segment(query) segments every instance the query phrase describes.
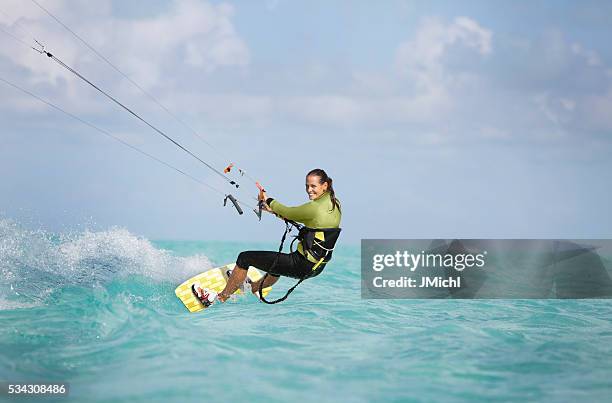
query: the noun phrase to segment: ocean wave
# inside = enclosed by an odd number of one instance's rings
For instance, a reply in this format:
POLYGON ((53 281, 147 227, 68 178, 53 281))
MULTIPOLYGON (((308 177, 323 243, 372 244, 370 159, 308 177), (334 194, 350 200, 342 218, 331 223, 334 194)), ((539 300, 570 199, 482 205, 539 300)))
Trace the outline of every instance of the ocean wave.
POLYGON ((209 258, 202 254, 185 257, 175 256, 169 251, 157 248, 148 240, 130 233, 127 229, 114 227, 103 231, 86 230, 79 233, 55 234, 39 229, 33 230, 21 228, 15 221, 0 218, 0 272, 3 276, 0 280, 0 310, 35 306, 40 304, 54 291, 64 286, 75 285, 86 287, 107 283, 117 278, 133 275, 146 277, 156 282, 179 282, 193 275, 212 267, 209 258))

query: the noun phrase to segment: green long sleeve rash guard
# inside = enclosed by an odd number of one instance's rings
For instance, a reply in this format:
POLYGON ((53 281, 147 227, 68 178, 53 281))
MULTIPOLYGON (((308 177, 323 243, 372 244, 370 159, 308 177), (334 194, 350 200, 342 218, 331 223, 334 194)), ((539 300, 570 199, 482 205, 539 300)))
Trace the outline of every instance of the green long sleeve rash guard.
MULTIPOLYGON (((329 228, 339 228, 341 220, 341 213, 338 207, 332 209, 333 206, 329 192, 325 192, 318 198, 296 207, 290 207, 286 206, 274 199, 268 199, 268 204, 273 212, 283 218, 299 222, 310 228, 316 229, 329 228)), ((301 243, 298 246, 298 252, 304 254, 301 243)), ((309 253, 308 260, 313 261, 309 253)))

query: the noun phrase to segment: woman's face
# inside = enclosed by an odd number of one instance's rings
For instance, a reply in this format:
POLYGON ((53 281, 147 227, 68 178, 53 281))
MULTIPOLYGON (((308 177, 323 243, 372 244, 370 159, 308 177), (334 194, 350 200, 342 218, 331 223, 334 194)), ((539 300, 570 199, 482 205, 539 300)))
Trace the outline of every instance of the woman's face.
POLYGON ((328 183, 323 183, 321 184, 319 176, 311 175, 306 177, 306 190, 310 200, 313 200, 321 196, 324 192, 328 190, 328 183))

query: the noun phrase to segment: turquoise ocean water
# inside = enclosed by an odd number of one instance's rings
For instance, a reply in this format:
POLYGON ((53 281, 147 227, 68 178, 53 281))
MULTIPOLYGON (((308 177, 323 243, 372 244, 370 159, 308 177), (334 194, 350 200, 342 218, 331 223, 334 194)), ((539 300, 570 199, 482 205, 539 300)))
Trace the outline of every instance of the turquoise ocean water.
MULTIPOLYGON (((191 315, 174 295, 174 288, 185 279, 207 269, 233 261, 240 250, 278 247, 273 235, 269 244, 214 242, 150 241, 122 229, 58 235, 23 229, 12 221, 0 220, 0 381, 68 381, 71 387, 70 396, 56 401, 95 402, 287 401, 346 402, 379 401, 609 401, 612 391, 612 304, 607 300, 362 300, 360 296, 360 258, 358 246, 340 245, 333 261, 320 276, 301 285, 284 303, 268 307, 250 296, 191 315)), ((293 284, 293 280, 280 280, 275 296, 293 284)))

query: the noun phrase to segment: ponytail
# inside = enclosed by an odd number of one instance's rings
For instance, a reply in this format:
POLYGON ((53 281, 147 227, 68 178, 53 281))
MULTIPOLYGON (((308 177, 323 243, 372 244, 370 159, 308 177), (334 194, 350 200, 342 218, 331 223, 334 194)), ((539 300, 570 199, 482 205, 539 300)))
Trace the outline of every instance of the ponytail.
POLYGON ((328 192, 330 193, 330 197, 332 202, 332 211, 337 207, 339 211, 341 211, 340 202, 336 199, 335 194, 333 187, 333 181, 331 177, 329 177, 325 171, 321 169, 314 169, 308 172, 307 176, 315 176, 319 177, 320 184, 327 183, 328 185, 328 192))

